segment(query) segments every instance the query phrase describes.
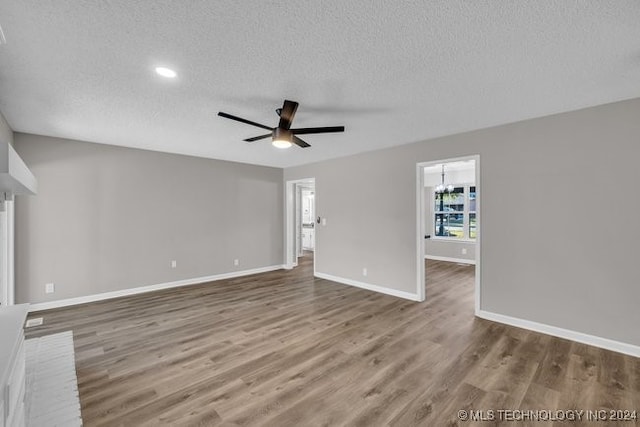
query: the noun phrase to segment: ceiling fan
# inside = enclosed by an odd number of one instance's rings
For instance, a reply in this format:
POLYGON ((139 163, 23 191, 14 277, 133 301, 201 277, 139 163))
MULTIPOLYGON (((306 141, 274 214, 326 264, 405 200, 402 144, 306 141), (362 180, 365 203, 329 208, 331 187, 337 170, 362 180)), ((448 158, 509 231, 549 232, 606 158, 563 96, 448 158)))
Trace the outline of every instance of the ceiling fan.
POLYGON ((273 128, 268 126, 222 112, 218 112, 218 116, 226 118, 269 130, 270 133, 250 138, 244 139, 247 142, 253 142, 265 138, 272 137, 272 145, 279 148, 289 148, 293 143, 304 149, 311 146, 296 135, 327 133, 342 132, 345 130, 344 126, 322 127, 303 128, 291 129, 292 122, 299 104, 293 101, 285 100, 282 108, 275 109, 280 118, 278 126, 273 128))

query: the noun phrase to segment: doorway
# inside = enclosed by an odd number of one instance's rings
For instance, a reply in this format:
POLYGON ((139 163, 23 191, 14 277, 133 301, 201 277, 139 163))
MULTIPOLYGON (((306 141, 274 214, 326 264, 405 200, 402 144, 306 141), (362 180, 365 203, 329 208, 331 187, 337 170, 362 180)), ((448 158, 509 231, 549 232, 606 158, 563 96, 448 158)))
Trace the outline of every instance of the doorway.
POLYGON ((315 275, 315 262, 317 249, 316 238, 316 218, 317 196, 315 188, 315 178, 308 178, 306 179, 286 181, 286 206, 285 210, 286 214, 285 235, 285 268, 290 269, 298 266, 300 257, 313 258, 314 272, 315 275))
POLYGON ((306 252, 313 252, 315 247, 315 186, 309 186, 305 185, 300 187, 300 206, 301 228, 297 231, 301 236, 301 243, 299 247, 298 257, 302 256, 306 252))
POLYGON ((450 263, 475 269, 475 312, 480 311, 480 199, 480 159, 478 155, 417 163, 417 227, 419 231, 417 240, 418 270, 417 294, 420 301, 425 300, 429 295, 428 283, 429 263, 450 263))

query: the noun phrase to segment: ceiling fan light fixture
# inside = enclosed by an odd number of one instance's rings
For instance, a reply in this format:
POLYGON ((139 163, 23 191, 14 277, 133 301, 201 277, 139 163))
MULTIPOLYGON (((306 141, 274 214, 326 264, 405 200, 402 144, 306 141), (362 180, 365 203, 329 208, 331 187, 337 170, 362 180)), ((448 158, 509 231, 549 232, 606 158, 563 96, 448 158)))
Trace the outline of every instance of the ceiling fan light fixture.
POLYGON ((272 145, 275 147, 282 149, 290 148, 292 145, 292 143, 284 139, 275 139, 272 141, 272 145))
POLYGON ((273 131, 272 145, 277 148, 284 149, 288 148, 292 146, 292 134, 289 130, 280 128, 275 128, 273 131))
POLYGON ((273 146, 282 149, 290 148, 294 144, 301 148, 307 148, 312 146, 297 135, 344 132, 344 126, 331 126, 319 127, 297 128, 291 128, 291 124, 299 104, 295 101, 285 100, 282 108, 277 109, 276 113, 281 117, 277 127, 272 127, 223 112, 219 111, 218 116, 271 131, 268 133, 244 139, 245 142, 253 142, 265 139, 271 137, 273 146))

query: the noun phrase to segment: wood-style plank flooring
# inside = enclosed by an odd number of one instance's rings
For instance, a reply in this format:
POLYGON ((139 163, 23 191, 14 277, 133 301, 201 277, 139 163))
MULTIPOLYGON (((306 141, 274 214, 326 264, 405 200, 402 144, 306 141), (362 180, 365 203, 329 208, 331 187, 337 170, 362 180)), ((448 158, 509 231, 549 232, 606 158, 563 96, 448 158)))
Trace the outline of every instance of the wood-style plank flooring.
MULTIPOLYGON (((273 272, 31 314, 45 319, 44 326, 27 329, 27 338, 73 329, 80 398, 85 426, 413 426, 498 425, 567 426, 560 422, 536 422, 460 421, 458 410, 516 410, 617 409, 640 410, 640 359, 480 319, 473 317, 474 267, 435 261, 427 261, 427 302, 415 303, 312 277, 312 259, 307 256, 295 270, 273 272)), ((583 421, 570 426, 640 426, 638 421, 596 423, 583 421)))

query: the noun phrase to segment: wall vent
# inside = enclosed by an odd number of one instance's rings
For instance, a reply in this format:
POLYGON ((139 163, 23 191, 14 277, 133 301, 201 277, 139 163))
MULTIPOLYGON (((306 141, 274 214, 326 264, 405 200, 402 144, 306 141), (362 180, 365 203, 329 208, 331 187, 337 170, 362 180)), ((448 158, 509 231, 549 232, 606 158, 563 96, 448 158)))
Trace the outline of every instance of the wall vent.
POLYGON ((39 326, 43 324, 43 318, 41 317, 39 318, 34 318, 27 320, 25 327, 30 328, 28 327, 32 327, 39 326))

